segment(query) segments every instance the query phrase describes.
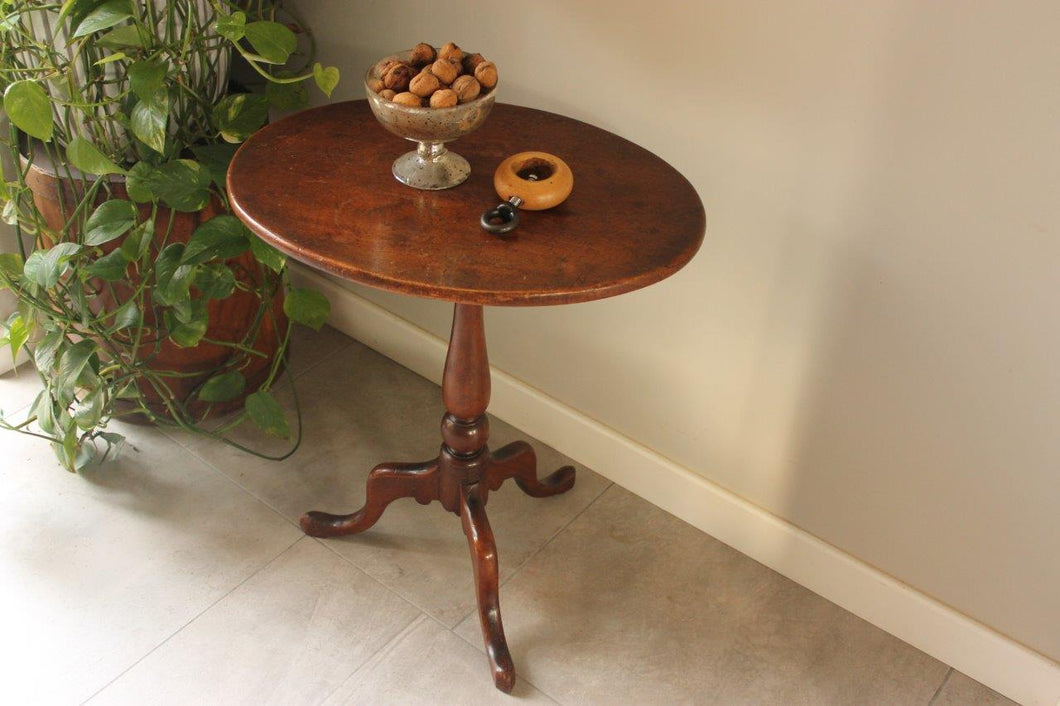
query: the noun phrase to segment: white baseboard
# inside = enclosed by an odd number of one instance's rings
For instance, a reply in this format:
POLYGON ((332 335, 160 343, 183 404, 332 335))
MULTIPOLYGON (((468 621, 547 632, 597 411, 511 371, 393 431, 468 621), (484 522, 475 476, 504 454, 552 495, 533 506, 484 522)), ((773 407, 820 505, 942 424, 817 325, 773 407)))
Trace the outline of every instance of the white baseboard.
MULTIPOLYGON (((1021 704, 1060 706, 1060 665, 752 504, 618 432, 493 367, 490 412, 721 541, 884 630, 1021 704)), ((359 296, 314 271, 297 265, 292 268, 292 279, 325 293, 332 305, 330 325, 432 381, 439 382, 448 343, 359 296)))

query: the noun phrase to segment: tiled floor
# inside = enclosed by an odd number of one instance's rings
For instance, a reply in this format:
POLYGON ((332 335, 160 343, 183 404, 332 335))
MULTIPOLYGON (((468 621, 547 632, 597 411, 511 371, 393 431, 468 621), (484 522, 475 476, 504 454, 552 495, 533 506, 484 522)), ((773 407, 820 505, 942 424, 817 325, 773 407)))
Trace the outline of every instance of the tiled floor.
MULTIPOLYGON (((293 365, 306 434, 300 452, 282 463, 265 462, 198 437, 124 425, 131 445, 117 460, 77 476, 63 472, 40 440, 0 433, 0 531, 6 539, 0 546, 0 703, 119 704, 476 704, 513 702, 492 687, 475 614, 468 550, 457 519, 439 507, 395 502, 372 531, 359 537, 320 541, 302 536, 295 522, 306 508, 348 511, 360 505, 366 473, 375 462, 433 457, 441 409, 437 387, 334 331, 300 335, 293 365)), ((581 466, 576 488, 564 496, 534 501, 509 483, 490 497, 489 516, 499 544, 504 624, 520 675, 514 698, 527 703, 602 704, 994 704, 1011 703, 970 679, 758 564, 581 466)), ((27 406, 36 394, 34 374, 0 376, 0 408, 10 412, 27 406)), ((522 435, 495 419, 490 440, 495 448, 522 435)), ((567 462, 556 451, 536 444, 544 470, 567 462)), ((283 446, 239 431, 238 439, 275 451, 283 446)))

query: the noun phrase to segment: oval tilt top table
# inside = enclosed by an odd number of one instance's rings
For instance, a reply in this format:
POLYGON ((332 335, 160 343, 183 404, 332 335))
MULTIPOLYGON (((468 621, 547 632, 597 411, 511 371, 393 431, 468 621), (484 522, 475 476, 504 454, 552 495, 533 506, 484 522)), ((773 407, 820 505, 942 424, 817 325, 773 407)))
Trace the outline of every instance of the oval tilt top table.
POLYGON ((575 470, 568 465, 539 480, 534 452, 526 442, 516 442, 494 451, 488 450, 490 377, 483 320, 483 305, 523 306, 565 304, 595 300, 641 288, 673 274, 690 260, 700 246, 705 230, 704 207, 690 183, 667 163, 629 141, 579 121, 538 110, 498 104, 482 128, 459 141, 459 151, 472 165, 469 180, 446 191, 419 191, 397 182, 391 173, 391 163, 406 147, 378 125, 364 100, 310 109, 268 126, 246 141, 233 159, 228 174, 229 195, 235 212, 259 236, 290 256, 316 268, 376 288, 455 302, 453 325, 443 377, 442 445, 438 457, 422 463, 383 463, 370 471, 364 507, 348 516, 309 512, 300 521, 308 535, 326 537, 363 532, 375 523, 392 500, 411 496, 424 505, 437 499, 448 510, 459 515, 470 546, 482 631, 496 686, 507 693, 514 686, 515 672, 503 631, 499 609, 497 554, 485 509, 488 493, 511 477, 531 497, 544 497, 568 491, 575 482, 575 470), (574 172, 574 190, 568 200, 552 210, 528 213, 519 228, 506 238, 490 234, 480 227, 480 215, 499 200, 493 188, 493 171, 507 155, 530 150, 549 152, 565 160, 574 172))

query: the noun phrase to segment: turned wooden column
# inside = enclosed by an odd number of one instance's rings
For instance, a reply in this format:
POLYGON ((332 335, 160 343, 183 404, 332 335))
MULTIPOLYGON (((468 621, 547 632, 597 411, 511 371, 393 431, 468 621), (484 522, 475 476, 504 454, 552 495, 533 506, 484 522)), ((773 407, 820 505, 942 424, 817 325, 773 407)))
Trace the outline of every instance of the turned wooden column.
MULTIPOLYGON (((490 375, 483 319, 483 307, 478 305, 455 304, 451 335, 443 374, 442 397, 446 410, 441 422, 442 445, 439 457, 440 471, 440 501, 446 509, 459 514, 464 487, 484 480, 490 459, 488 447, 489 423, 486 413, 490 396, 490 375)), ((485 491, 481 490, 481 500, 485 502, 485 491)))

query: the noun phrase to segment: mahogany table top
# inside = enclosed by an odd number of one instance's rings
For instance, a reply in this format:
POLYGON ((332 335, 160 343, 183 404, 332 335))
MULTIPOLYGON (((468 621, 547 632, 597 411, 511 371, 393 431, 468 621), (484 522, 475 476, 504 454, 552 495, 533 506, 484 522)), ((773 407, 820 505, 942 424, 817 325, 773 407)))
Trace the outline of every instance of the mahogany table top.
POLYGON ((630 141, 577 120, 533 109, 498 103, 482 128, 449 146, 469 161, 472 171, 465 184, 443 191, 420 191, 401 184, 391 174, 391 162, 415 144, 393 136, 377 123, 364 99, 307 110, 267 126, 242 144, 230 166, 227 185, 233 209, 255 233, 293 258, 330 273, 377 288, 462 303, 492 305, 545 305, 595 300, 644 287, 673 274, 690 260, 702 242, 705 226, 704 206, 690 183, 666 162, 630 141), (506 156, 532 150, 554 153, 569 164, 575 177, 570 199, 550 211, 523 211, 519 227, 505 238, 484 232, 479 223, 481 214, 501 201, 493 189, 493 171, 506 156))

